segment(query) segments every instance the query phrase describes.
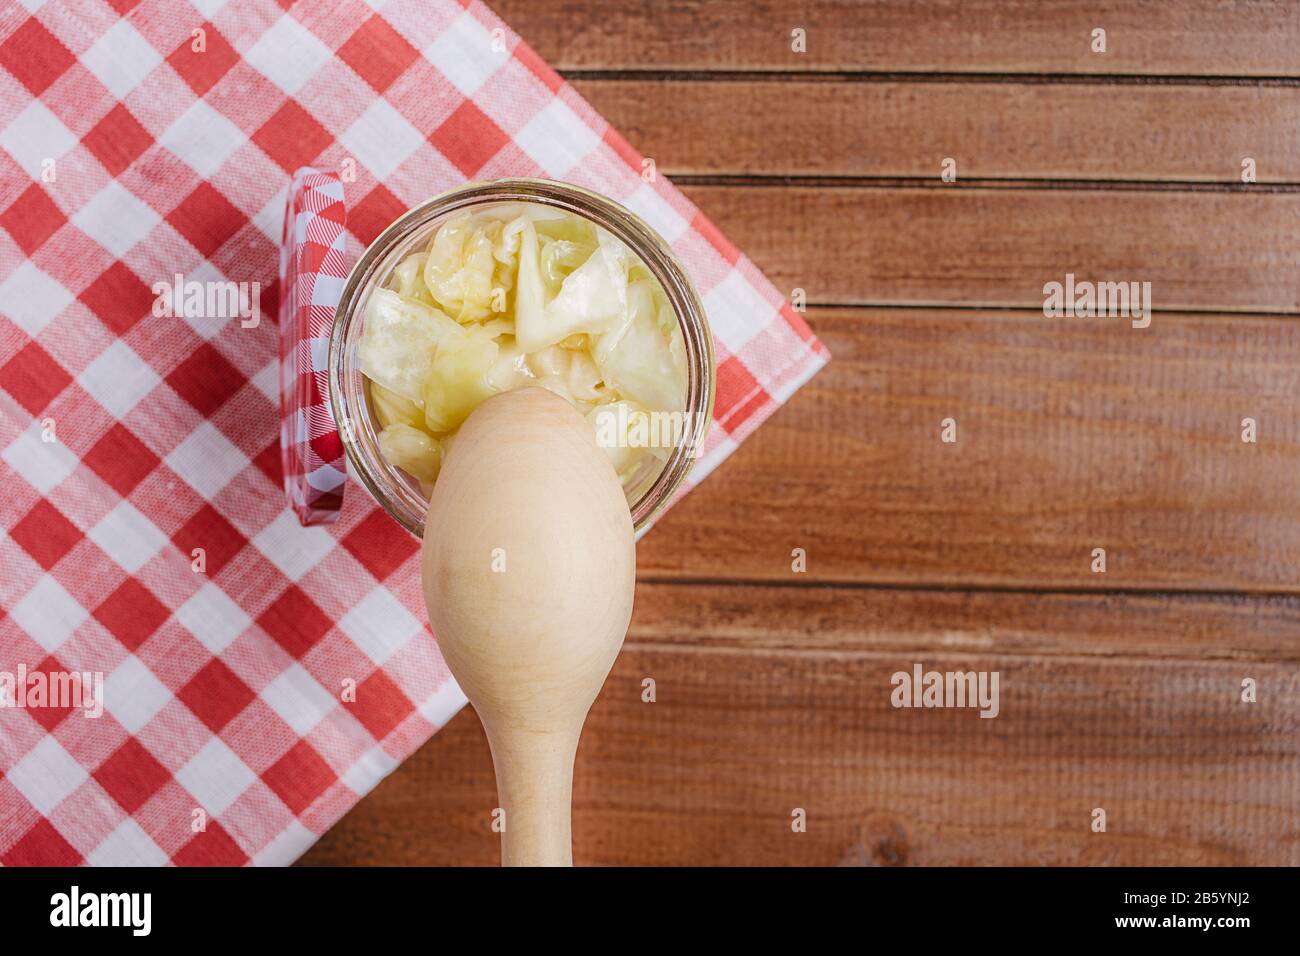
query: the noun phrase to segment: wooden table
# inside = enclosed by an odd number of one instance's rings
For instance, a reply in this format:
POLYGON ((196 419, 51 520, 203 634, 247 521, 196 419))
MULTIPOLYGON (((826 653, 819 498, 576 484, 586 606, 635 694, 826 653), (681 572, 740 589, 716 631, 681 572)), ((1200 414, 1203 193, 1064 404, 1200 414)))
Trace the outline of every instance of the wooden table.
MULTIPOLYGON (((496 9, 784 289, 806 289, 809 319, 834 361, 640 544, 636 617, 625 649, 587 724, 575 779, 575 861, 585 864, 1300 864, 1300 4, 1290 2, 982 0, 753 0, 496 0, 496 9), (1001 714, 892 708, 890 676, 919 662, 927 668, 1000 672, 1001 714), (1043 286, 1070 273, 1080 280, 1150 282, 1156 314, 1146 330, 1118 318, 1044 318, 1043 286), (956 420, 957 442, 940 441, 942 419, 956 420), (1258 442, 1242 442, 1243 418, 1256 420, 1258 442), (791 572, 794 548, 806 549, 807 572, 791 572), (806 53, 791 52, 793 29, 806 30, 806 53), (1094 28, 1106 30, 1106 53, 1092 52, 1094 28), (1106 572, 1093 572, 1093 549, 1106 549, 1106 572), (944 159, 956 160, 956 182, 941 181, 944 159), (1257 682, 1257 702, 1241 701, 1245 679, 1257 682), (1093 832, 1094 808, 1106 810, 1106 833, 1093 832), (643 679, 654 678, 656 702, 642 702, 643 679), (806 833, 791 828, 796 808, 806 811, 806 833)), ((304 863, 494 864, 491 757, 475 714, 467 709, 372 793, 305 856, 304 863)))

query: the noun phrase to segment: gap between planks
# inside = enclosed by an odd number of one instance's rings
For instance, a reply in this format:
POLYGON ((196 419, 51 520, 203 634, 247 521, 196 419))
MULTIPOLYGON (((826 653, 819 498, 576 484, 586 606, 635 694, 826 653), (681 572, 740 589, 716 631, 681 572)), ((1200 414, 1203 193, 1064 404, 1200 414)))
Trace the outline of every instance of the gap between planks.
POLYGON ((1010 191, 1072 191, 1178 193, 1182 192, 1300 194, 1300 182, 1290 181, 1251 183, 1179 179, 1143 180, 971 177, 945 183, 937 176, 800 175, 735 173, 679 173, 666 167, 662 174, 678 186, 698 186, 733 188, 757 188, 880 189, 885 190, 915 188, 950 190, 992 189, 1010 191))
POLYGON ((720 82, 835 82, 994 83, 1012 85, 1073 85, 1084 86, 1117 85, 1214 87, 1219 86, 1300 88, 1300 77, 1277 76, 1189 75, 1093 74, 1080 73, 1026 74, 990 72, 799 70, 655 69, 617 69, 571 68, 557 71, 567 81, 720 82))
MULTIPOLYGON (((1042 315, 1042 306, 998 305, 945 302, 888 302, 884 301, 838 302, 819 300, 807 303, 804 319, 813 327, 817 312, 851 311, 855 310, 908 312, 941 311, 976 313, 1020 314, 1026 316, 1042 315)), ((1152 314, 1175 318, 1180 316, 1210 318, 1228 316, 1239 319, 1251 318, 1293 320, 1300 317, 1300 313, 1251 309, 1238 310, 1208 307, 1198 308, 1167 308, 1151 306, 1152 314)), ((980 318, 969 314, 966 318, 980 318)))
POLYGON ((924 644, 919 641, 909 647, 842 649, 815 646, 799 647, 742 646, 736 643, 711 643, 706 637, 690 645, 628 637, 623 645, 624 649, 652 654, 730 656, 740 653, 754 657, 895 662, 912 655, 923 659, 926 671, 938 669, 941 663, 968 662, 972 660, 1019 662, 1049 660, 1055 663, 1112 663, 1139 667, 1152 664, 1179 665, 1300 664, 1300 656, 1238 652, 1215 655, 1166 655, 1130 654, 1120 650, 1101 651, 1093 654, 1044 650, 991 650, 972 648, 952 648, 924 644))
POLYGON ((730 578, 693 575, 679 576, 652 573, 647 575, 637 574, 637 584, 695 587, 773 588, 799 590, 827 589, 861 591, 903 591, 942 594, 997 594, 1001 595, 1111 597, 1134 596, 1175 600, 1180 598, 1221 600, 1242 599, 1276 600, 1295 604, 1300 611, 1300 593, 1273 589, 1220 589, 1125 586, 1088 587, 1050 586, 1030 586, 1019 584, 998 584, 962 585, 923 581, 893 582, 824 579, 800 580, 794 579, 730 578))

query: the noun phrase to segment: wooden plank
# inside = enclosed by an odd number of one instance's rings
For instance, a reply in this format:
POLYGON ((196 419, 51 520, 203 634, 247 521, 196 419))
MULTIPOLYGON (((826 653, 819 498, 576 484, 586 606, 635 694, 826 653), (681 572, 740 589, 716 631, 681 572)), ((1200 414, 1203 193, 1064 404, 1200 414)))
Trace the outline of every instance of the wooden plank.
POLYGON ((1300 8, 1286 0, 1113 0, 1084 4, 1069 0, 682 0, 668 4, 626 0, 495 0, 492 7, 551 63, 561 69, 727 69, 765 71, 806 70, 1261 76, 1300 76, 1300 8), (806 30, 806 53, 792 52, 792 29, 806 30), (1093 29, 1106 30, 1106 53, 1092 53, 1093 29))
POLYGON ((1074 274, 1078 280, 1151 282, 1151 297, 1158 309, 1300 312, 1300 275, 1292 245, 1300 215, 1300 193, 1203 191, 979 188, 937 184, 932 187, 888 188, 781 186, 688 185, 683 190, 782 290, 805 289, 809 303, 1043 307, 1043 284, 1074 274))
POLYGON ((574 81, 578 91, 666 174, 939 178, 945 158, 954 159, 958 180, 975 178, 1211 181, 1241 183, 1243 157, 1253 158, 1258 182, 1300 182, 1300 88, 1276 86, 1131 85, 1088 82, 1072 84, 826 80, 784 81, 716 78, 705 81, 636 79, 574 81))
POLYGON ((1114 319, 1047 319, 1029 312, 819 309, 808 316, 835 359, 704 482, 668 513, 638 547, 642 576, 703 579, 1102 589, 1300 590, 1300 415, 1300 323, 1283 319, 1158 314, 1144 331, 1114 319), (1249 415, 1258 422, 1258 443, 1241 442, 1241 421, 1249 415), (1107 549, 1106 573, 1091 572, 1093 548, 1107 549), (941 442, 941 422, 955 419, 957 443, 941 442), (791 573, 794 548, 807 552, 807 572, 791 573))
POLYGON ((1004 656, 1130 658, 1148 660, 1259 661, 1300 663, 1300 596, 1193 595, 959 591, 953 590, 671 583, 642 581, 638 586, 630 640, 640 644, 687 649, 704 645, 718 650, 829 653, 915 653, 924 648, 956 653, 1004 656))
MULTIPOLYGON (((936 639, 920 604, 900 608, 897 593, 864 591, 851 597, 866 621, 854 634, 844 606, 830 602, 836 645, 790 651, 804 644, 806 606, 785 604, 792 589, 749 589, 754 609, 767 615, 763 635, 749 647, 718 602, 733 600, 733 590, 641 585, 630 639, 588 721, 575 776, 575 861, 581 864, 931 864, 1295 865, 1300 862, 1300 714, 1292 704, 1300 690, 1293 602, 1280 622, 1276 605, 1248 599, 1213 607, 1225 645, 1265 650, 1264 619, 1289 625, 1291 660, 1152 661, 1091 650, 1086 656, 1018 654, 997 649, 1009 643, 1060 648, 1062 633, 1083 637, 1078 616, 1086 618, 1101 648, 1121 651, 1131 633, 1167 650, 1155 627, 1184 628, 1203 606, 1175 598, 1161 611, 1147 597, 1056 597, 1021 615, 1024 594, 985 595, 964 613, 944 595, 924 595, 967 635, 984 633, 990 618, 1013 628, 984 647, 936 639), (926 669, 999 671, 999 717, 983 720, 973 710, 895 709, 890 705, 891 675, 920 662, 926 669), (1239 701, 1244 677, 1258 681, 1258 703, 1239 701), (791 832, 791 811, 798 806, 808 814, 807 833, 791 832), (1107 811, 1107 833, 1091 832, 1091 812, 1098 806, 1107 811), (655 680, 656 702, 641 701, 644 679, 655 680)), ((498 850, 488 822, 496 803, 488 749, 474 714, 460 714, 307 853, 303 863, 495 864, 498 850)))

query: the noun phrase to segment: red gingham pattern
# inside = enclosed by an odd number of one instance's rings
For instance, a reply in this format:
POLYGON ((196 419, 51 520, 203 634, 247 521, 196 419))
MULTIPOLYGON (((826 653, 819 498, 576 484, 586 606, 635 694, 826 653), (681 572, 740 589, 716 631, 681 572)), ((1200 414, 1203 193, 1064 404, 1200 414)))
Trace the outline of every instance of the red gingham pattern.
POLYGON ((103 672, 106 711, 98 720, 60 709, 0 707, 0 863, 289 863, 464 703, 424 626, 416 543, 362 494, 348 494, 333 525, 303 528, 282 495, 278 401, 277 262, 290 173, 305 165, 339 172, 346 194, 349 259, 404 209, 463 180, 532 175, 566 180, 603 192, 639 213, 668 240, 694 276, 713 326, 719 357, 716 424, 693 477, 697 482, 826 361, 826 351, 774 287, 667 181, 643 181, 641 157, 482 4, 439 0, 299 2, 264 0, 30 0, 0 8, 0 481, 0 670, 103 672), (260 283, 260 324, 224 317, 154 314, 160 288, 180 274, 186 280, 260 283))
POLYGON ((290 185, 281 250, 280 284, 284 292, 280 305, 281 413, 281 448, 285 491, 291 506, 303 525, 330 523, 338 517, 346 474, 343 446, 329 407, 328 370, 328 343, 336 308, 349 267, 345 251, 345 211, 343 183, 333 174, 305 168, 296 173, 290 185))

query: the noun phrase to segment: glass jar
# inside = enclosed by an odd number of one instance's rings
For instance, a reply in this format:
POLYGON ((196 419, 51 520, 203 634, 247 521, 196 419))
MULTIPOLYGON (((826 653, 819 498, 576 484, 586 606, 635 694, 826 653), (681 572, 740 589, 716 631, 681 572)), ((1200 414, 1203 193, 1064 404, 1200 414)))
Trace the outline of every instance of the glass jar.
POLYGON ((437 195, 399 217, 374 240, 352 268, 339 301, 329 343, 329 400, 346 452, 357 477, 389 515, 414 534, 422 537, 427 503, 417 481, 386 461, 378 449, 378 423, 371 407, 367 382, 359 367, 358 350, 363 328, 363 308, 371 292, 388 280, 395 266, 406 256, 426 247, 436 230, 454 214, 501 203, 520 202, 539 204, 582 217, 609 231, 639 257, 661 285, 681 328, 687 368, 685 427, 658 473, 625 487, 635 528, 640 531, 664 508, 685 479, 702 445, 713 411, 716 372, 712 338, 700 298, 686 272, 666 242, 638 216, 607 197, 573 185, 546 180, 520 178, 468 184, 437 195))

